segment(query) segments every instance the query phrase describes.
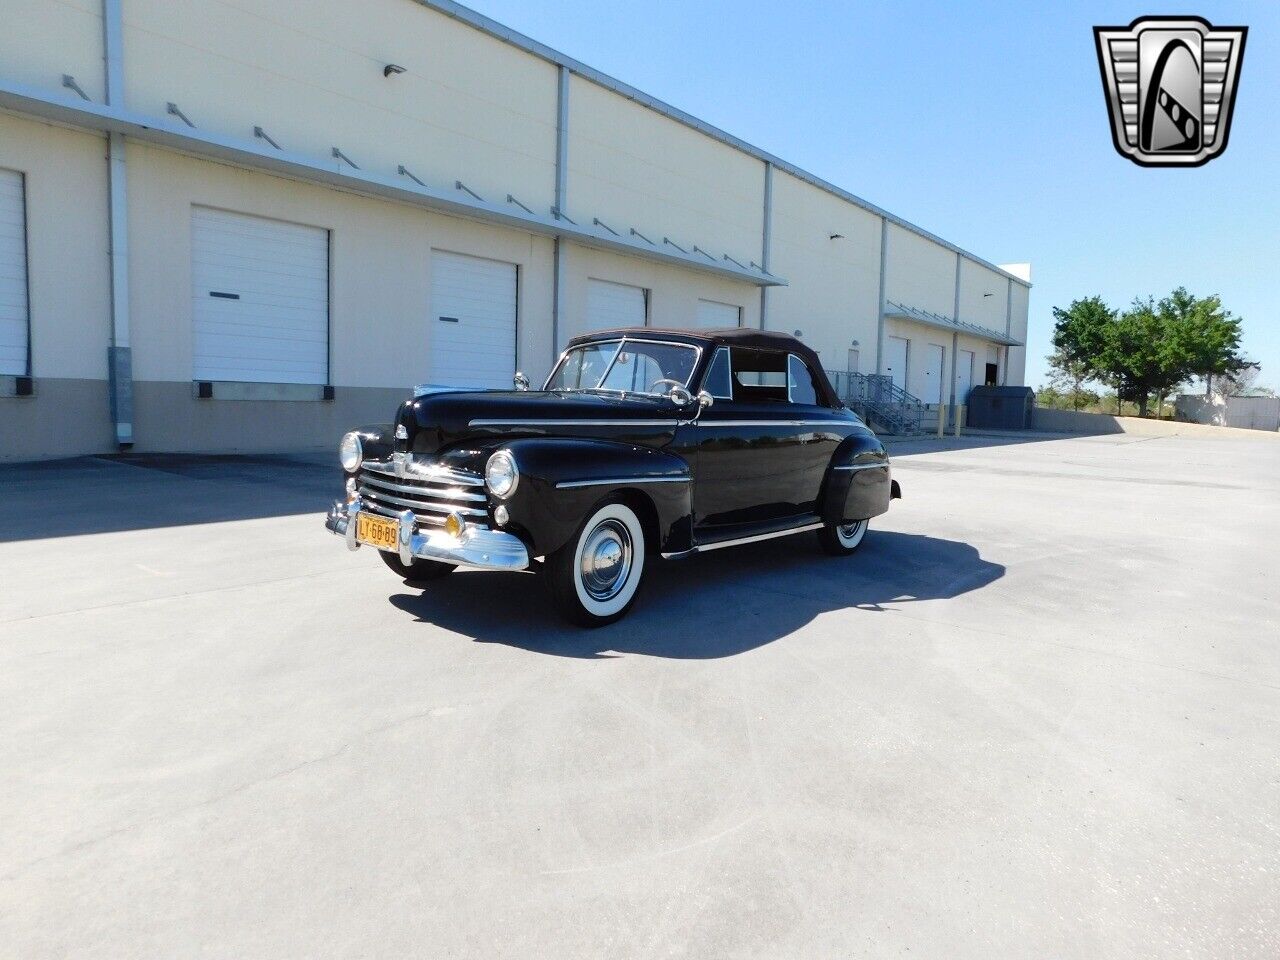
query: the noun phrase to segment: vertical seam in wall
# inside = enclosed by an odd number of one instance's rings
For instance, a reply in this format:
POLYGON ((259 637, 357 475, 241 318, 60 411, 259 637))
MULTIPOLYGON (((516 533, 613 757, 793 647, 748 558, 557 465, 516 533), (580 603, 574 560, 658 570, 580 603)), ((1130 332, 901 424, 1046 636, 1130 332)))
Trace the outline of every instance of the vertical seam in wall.
MULTIPOLYGON (((333 386, 333 313, 334 291, 333 249, 334 241, 334 231, 327 228, 326 261, 326 286, 327 290, 326 313, 326 368, 325 385, 333 386)), ((190 229, 191 216, 188 216, 188 229, 190 229)))
MULTIPOLYGON (((567 192, 568 110, 570 75, 566 66, 559 65, 557 77, 557 124, 556 163, 554 193, 555 211, 554 215, 557 220, 563 215, 567 192)), ((564 240, 561 236, 555 236, 553 245, 552 311, 551 350, 553 367, 558 357, 562 309, 564 240)))
MULTIPOLYGON (((122 446, 133 442, 132 406, 132 380, 130 346, 130 310, 128 276, 128 207, 126 153, 126 141, 122 134, 111 132, 107 140, 107 166, 111 332, 108 365, 109 398, 117 444, 122 446), (121 382, 121 374, 126 371, 130 374, 127 388, 121 382)), ((102 0, 105 99, 108 106, 124 106, 122 0, 102 0)))
MULTIPOLYGON (((1007 280, 1006 307, 1006 324, 1005 331, 1006 339, 1011 339, 1012 280, 1007 280)), ((1010 359, 1011 348, 1007 343, 1004 347, 1004 363, 1000 369, 1000 384, 1004 386, 1007 382, 1007 369, 1010 359)))
MULTIPOLYGON (((956 416, 956 382, 958 347, 958 330, 953 330, 953 336, 951 354, 950 396, 949 403, 952 418, 956 416)), ((961 277, 962 256, 957 252, 956 259, 953 310, 953 321, 959 324, 961 277)))
POLYGON ((19 177, 22 194, 24 277, 26 292, 26 357, 25 366, 26 376, 34 378, 33 347, 34 329, 32 299, 30 225, 28 178, 26 171, 15 171, 19 177))
MULTIPOLYGON (((770 266, 770 258, 772 215, 773 164, 764 160, 763 210, 762 216, 761 266, 766 274, 770 266)), ((768 286, 762 285, 760 291, 760 329, 766 329, 768 286)))
POLYGON ((876 364, 875 369, 876 375, 882 375, 883 347, 885 324, 887 239, 888 235, 888 218, 881 216, 878 305, 876 349, 876 364))

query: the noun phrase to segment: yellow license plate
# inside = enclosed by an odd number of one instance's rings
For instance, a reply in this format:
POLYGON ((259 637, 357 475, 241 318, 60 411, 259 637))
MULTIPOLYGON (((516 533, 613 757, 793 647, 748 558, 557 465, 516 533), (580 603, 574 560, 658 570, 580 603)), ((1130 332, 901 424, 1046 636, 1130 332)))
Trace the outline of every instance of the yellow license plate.
POLYGON ((358 512, 356 519, 356 540, 383 550, 396 550, 398 542, 398 521, 362 512, 358 512))

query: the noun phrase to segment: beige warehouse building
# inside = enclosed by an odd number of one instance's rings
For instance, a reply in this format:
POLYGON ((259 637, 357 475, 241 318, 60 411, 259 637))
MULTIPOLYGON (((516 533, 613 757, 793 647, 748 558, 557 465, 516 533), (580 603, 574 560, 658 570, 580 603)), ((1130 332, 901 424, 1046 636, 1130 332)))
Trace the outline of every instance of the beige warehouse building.
POLYGON ((569 336, 628 323, 678 327, 746 325, 799 333, 834 373, 882 374, 926 404, 962 403, 971 384, 1023 382, 1029 282, 1026 265, 998 267, 785 162, 457 4, 440 0, 306 0, 271 4, 239 0, 0 0, 0 348, 0 459, 25 459, 115 451, 258 451, 326 445, 355 423, 385 420, 414 383, 506 388, 517 368, 540 380, 569 336))

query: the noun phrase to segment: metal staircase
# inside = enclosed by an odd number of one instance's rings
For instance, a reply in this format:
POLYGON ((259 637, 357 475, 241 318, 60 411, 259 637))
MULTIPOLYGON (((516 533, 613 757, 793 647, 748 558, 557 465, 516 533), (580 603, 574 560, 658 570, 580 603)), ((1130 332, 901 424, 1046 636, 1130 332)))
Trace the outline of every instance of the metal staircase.
POLYGON ((925 404, 916 397, 894 384, 891 376, 829 371, 828 375, 844 403, 870 424, 886 434, 912 435, 921 433, 925 404))

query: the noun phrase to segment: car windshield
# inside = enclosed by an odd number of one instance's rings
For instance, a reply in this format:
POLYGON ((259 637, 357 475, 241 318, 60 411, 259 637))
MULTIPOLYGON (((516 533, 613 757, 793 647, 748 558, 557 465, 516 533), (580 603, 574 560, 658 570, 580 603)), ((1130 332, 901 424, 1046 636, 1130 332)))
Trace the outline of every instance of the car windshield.
POLYGON ((696 363, 698 352, 692 345, 641 340, 617 340, 586 344, 569 350, 546 383, 546 389, 556 391, 601 390, 658 395, 666 395, 674 385, 687 387, 696 363))

